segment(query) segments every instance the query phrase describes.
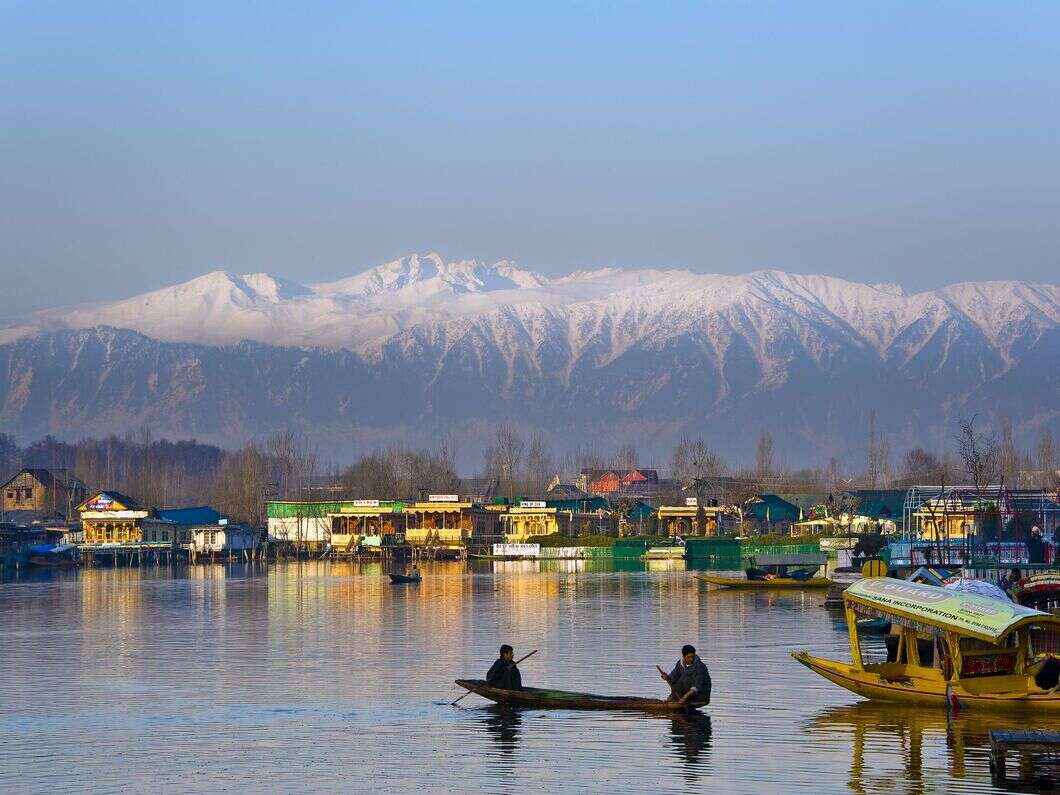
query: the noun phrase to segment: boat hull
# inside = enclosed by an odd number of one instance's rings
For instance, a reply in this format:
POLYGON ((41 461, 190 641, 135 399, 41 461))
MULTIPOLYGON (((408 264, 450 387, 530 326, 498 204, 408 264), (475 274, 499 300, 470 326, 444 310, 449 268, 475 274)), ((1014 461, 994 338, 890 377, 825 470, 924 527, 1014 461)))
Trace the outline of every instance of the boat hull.
POLYGON ((736 589, 824 589, 831 586, 832 582, 829 578, 816 577, 802 580, 790 578, 776 578, 769 580, 752 580, 732 578, 709 575, 697 575, 697 578, 712 585, 736 589))
POLYGON ((422 577, 417 577, 399 574, 389 574, 390 579, 392 584, 407 583, 414 584, 422 581, 422 577))
POLYGON ((514 691, 491 687, 483 680, 471 680, 457 679, 456 684, 489 700, 505 705, 535 708, 591 710, 628 710, 675 713, 695 711, 706 704, 697 703, 678 706, 676 702, 659 699, 619 696, 604 696, 593 694, 531 688, 514 691))
POLYGON ((852 692, 872 700, 945 707, 984 709, 1010 709, 1040 711, 1060 714, 1060 694, 1046 691, 1028 692, 1025 688, 1004 690, 1002 682, 995 678, 998 689, 993 692, 972 692, 960 682, 947 682, 940 676, 897 676, 889 678, 874 670, 858 670, 851 664, 814 657, 805 652, 791 652, 794 659, 822 677, 852 692))

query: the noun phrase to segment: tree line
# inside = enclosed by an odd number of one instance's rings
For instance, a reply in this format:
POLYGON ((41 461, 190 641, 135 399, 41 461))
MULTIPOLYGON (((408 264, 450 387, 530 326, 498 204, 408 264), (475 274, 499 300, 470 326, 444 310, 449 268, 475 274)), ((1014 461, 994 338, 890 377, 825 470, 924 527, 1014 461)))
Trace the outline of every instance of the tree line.
MULTIPOLYGON (((22 467, 65 468, 84 481, 90 492, 108 489, 124 492, 146 506, 163 507, 210 504, 239 521, 264 522, 264 501, 376 498, 419 500, 428 494, 461 492, 456 438, 448 434, 435 449, 416 449, 398 445, 372 450, 344 466, 326 465, 303 435, 289 429, 231 451, 192 440, 157 439, 146 426, 126 434, 68 443, 49 436, 21 448, 10 434, 0 434, 0 474, 5 481, 22 467)), ((724 504, 737 505, 762 492, 809 492, 838 495, 853 489, 967 485, 979 488, 1000 483, 1010 487, 1057 490, 1058 447, 1049 429, 1043 429, 1031 449, 1018 449, 1013 440, 1012 423, 1003 417, 995 428, 974 416, 957 421, 950 449, 912 448, 896 461, 870 413, 867 430, 866 457, 861 467, 843 468, 834 457, 820 466, 794 469, 779 462, 770 433, 759 434, 753 463, 743 466, 729 460, 703 438, 682 438, 664 463, 643 461, 632 441, 608 452, 590 446, 556 456, 542 431, 524 432, 511 423, 498 424, 483 451, 478 476, 496 480, 498 497, 541 496, 555 478, 570 484, 582 470, 655 468, 680 486, 699 479, 715 482, 715 493, 724 504)))

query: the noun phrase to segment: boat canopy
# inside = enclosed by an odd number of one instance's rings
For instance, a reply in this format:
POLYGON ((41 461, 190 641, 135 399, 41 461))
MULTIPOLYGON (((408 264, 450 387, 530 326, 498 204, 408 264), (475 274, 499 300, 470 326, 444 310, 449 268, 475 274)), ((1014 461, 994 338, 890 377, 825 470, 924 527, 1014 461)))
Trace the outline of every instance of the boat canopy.
POLYGON ((1012 631, 1028 624, 1048 624, 1060 629, 1060 618, 1007 601, 990 598, 971 593, 956 591, 889 578, 867 578, 854 582, 844 593, 844 601, 851 605, 856 612, 868 615, 889 616, 919 629, 941 631, 951 631, 995 644, 1012 631))
POLYGON ((817 566, 824 565, 828 559, 826 553, 806 553, 798 554, 754 555, 754 562, 756 566, 817 566))

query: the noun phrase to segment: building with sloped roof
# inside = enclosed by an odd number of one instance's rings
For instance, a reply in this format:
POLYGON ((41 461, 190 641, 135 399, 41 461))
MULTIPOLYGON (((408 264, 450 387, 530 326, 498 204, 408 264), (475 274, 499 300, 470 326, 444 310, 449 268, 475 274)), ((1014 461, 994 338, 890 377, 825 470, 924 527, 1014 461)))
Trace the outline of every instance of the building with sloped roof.
POLYGON ((4 514, 14 511, 35 511, 50 514, 58 513, 65 518, 72 518, 78 505, 87 498, 87 489, 85 484, 67 469, 24 468, 0 487, 0 513, 4 514))
POLYGON ((763 494, 758 496, 744 506, 744 519, 756 525, 760 532, 771 533, 769 532, 789 533, 791 524, 798 521, 800 517, 799 507, 775 494, 763 494))

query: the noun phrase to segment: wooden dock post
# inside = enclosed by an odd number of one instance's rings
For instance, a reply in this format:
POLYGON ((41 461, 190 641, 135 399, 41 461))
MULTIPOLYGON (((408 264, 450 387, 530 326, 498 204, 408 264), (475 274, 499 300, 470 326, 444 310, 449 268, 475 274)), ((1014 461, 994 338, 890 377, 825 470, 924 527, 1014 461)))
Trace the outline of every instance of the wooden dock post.
POLYGON ((990 735, 991 750, 990 755, 990 766, 993 780, 998 783, 1006 781, 1006 754, 1009 750, 1020 752, 1020 779, 1025 782, 1033 777, 1034 769, 1033 754, 1048 754, 1054 757, 1060 755, 1060 732, 1044 731, 1025 731, 991 730, 990 735))

